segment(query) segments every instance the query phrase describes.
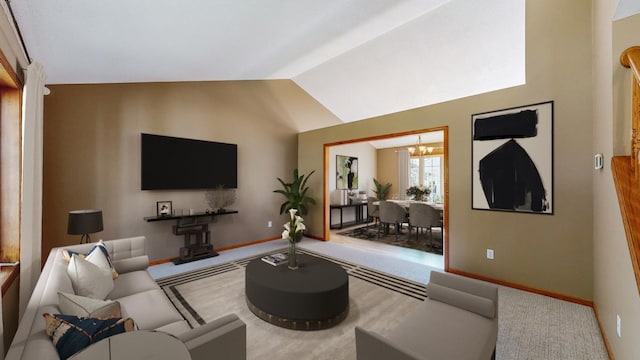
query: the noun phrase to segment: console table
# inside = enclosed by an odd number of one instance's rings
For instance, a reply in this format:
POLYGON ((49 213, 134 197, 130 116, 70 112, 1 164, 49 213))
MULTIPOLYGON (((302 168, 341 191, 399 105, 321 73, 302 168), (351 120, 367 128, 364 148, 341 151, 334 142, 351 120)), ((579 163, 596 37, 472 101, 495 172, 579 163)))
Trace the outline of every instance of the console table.
POLYGON ((222 212, 210 213, 197 213, 186 215, 173 215, 145 217, 144 220, 148 222, 176 220, 176 225, 172 226, 173 235, 184 236, 184 246, 180 249, 180 253, 178 257, 171 260, 176 264, 180 264, 201 259, 213 257, 219 255, 214 250, 212 243, 211 245, 210 231, 208 227, 209 223, 215 222, 216 216, 239 213, 233 209, 222 212))
POLYGON ((344 225, 349 225, 358 224, 366 222, 366 219, 364 215, 364 210, 367 206, 367 202, 360 202, 344 205, 330 205, 330 228, 334 229, 335 228, 342 229, 344 225), (351 221, 343 224, 343 208, 355 208, 355 221, 351 221), (339 210, 340 216, 340 225, 334 225, 332 221, 333 214, 333 210, 339 210))

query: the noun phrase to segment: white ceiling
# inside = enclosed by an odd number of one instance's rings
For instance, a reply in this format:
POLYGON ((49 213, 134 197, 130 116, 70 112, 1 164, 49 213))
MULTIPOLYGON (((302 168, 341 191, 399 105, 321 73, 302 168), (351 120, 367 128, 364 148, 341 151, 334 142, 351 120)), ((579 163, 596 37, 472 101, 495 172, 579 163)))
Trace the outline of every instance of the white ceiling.
POLYGON ((15 0, 9 2, 30 58, 44 65, 48 84, 66 84, 279 79, 291 79, 343 121, 354 121, 516 85, 524 83, 524 0, 190 0, 178 1, 156 0, 15 0))

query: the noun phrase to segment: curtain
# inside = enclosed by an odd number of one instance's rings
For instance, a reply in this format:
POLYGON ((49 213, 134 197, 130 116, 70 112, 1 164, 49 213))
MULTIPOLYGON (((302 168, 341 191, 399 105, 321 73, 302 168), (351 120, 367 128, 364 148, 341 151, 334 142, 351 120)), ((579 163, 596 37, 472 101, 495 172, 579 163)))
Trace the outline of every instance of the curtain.
POLYGON ((44 95, 49 94, 45 86, 46 74, 43 66, 36 62, 32 62, 25 71, 26 82, 23 91, 22 123, 23 127, 22 199, 21 216, 20 261, 20 316, 21 318, 40 273, 41 267, 42 211, 43 146, 43 109, 44 95))
POLYGON ((398 189, 397 187, 398 195, 398 199, 406 199, 406 190, 409 186, 409 160, 410 158, 408 150, 404 149, 402 150, 398 150, 398 189))

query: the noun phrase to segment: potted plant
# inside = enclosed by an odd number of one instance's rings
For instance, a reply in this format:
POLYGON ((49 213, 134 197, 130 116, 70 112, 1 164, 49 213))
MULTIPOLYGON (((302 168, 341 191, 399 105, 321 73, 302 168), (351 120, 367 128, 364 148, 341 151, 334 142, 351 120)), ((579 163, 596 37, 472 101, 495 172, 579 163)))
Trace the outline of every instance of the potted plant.
POLYGON ((315 205, 316 203, 315 199, 307 195, 309 188, 307 185, 308 178, 316 171, 313 171, 307 175, 299 175, 297 167, 293 172, 293 182, 286 182, 279 178, 276 179, 282 184, 283 189, 274 190, 273 192, 281 194, 286 198, 285 202, 281 204, 280 210, 280 214, 283 214, 287 212, 291 209, 296 209, 300 215, 306 215, 308 212, 310 204, 315 205))
POLYGON ((425 201, 427 196, 429 195, 431 191, 429 187, 421 186, 414 186, 416 185, 409 187, 406 191, 406 195, 411 196, 413 196, 413 199, 417 201, 425 201))
POLYGON ((391 183, 382 184, 374 178, 373 179, 376 188, 374 191, 378 200, 385 200, 392 185, 391 183))

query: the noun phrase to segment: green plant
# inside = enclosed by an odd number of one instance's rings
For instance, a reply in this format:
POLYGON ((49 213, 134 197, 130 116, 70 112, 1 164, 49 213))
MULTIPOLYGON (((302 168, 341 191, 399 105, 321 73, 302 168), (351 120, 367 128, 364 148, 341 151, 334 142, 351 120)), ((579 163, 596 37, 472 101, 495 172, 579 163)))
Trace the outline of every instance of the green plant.
POLYGON ((387 183, 383 185, 383 184, 378 181, 374 178, 373 177, 374 184, 376 188, 377 189, 373 190, 378 200, 385 200, 392 185, 392 184, 387 182, 387 183))
POLYGON ((316 200, 306 194, 310 188, 306 185, 309 178, 315 171, 313 171, 307 175, 299 175, 298 169, 296 168, 293 173, 293 182, 288 183, 279 178, 276 179, 282 184, 283 189, 274 190, 273 192, 281 194, 287 199, 280 207, 280 214, 283 214, 291 209, 297 209, 301 215, 306 215, 308 212, 308 208, 309 204, 316 204, 316 200))
POLYGON ((428 196, 431 192, 430 188, 429 187, 421 186, 414 186, 416 185, 409 187, 406 191, 406 195, 411 196, 413 196, 414 200, 421 201, 422 201, 426 200, 426 196, 428 196))

